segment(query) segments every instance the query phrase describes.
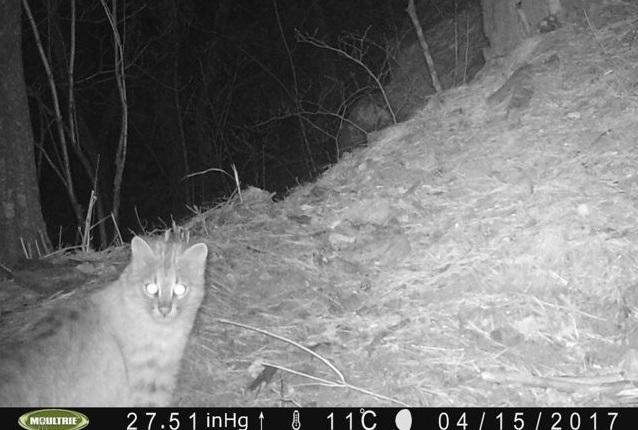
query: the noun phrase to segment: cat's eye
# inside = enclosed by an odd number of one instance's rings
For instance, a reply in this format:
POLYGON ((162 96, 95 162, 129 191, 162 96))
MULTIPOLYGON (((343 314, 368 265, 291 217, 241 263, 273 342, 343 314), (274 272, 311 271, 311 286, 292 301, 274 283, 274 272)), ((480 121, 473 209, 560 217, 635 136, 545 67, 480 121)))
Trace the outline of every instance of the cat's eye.
POLYGON ((180 283, 176 283, 173 288, 173 293, 178 297, 180 297, 186 294, 187 289, 186 286, 180 283))
POLYGON ((155 296, 159 291, 159 286, 155 283, 149 283, 144 286, 144 290, 147 295, 151 296, 155 296))

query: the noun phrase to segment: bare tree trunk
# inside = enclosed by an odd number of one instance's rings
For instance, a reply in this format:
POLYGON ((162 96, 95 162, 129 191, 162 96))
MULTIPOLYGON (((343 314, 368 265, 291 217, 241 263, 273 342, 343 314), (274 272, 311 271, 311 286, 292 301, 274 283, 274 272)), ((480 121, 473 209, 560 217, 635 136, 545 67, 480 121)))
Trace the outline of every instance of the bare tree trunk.
POLYGON ((20 0, 0 0, 0 75, 2 79, 0 83, 0 262, 6 265, 13 265, 24 251, 35 256, 49 246, 41 211, 33 148, 33 139, 24 79, 21 48, 20 0))

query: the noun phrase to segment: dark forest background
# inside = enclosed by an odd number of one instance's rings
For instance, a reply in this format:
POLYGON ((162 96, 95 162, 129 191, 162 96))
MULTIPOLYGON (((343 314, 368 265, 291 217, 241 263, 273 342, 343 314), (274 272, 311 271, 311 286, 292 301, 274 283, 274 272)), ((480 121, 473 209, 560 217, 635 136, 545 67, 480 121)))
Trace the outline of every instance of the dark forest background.
MULTIPOLYGON (((233 168, 243 187, 251 185, 283 195, 291 188, 318 175, 341 155, 339 134, 347 123, 349 110, 359 99, 380 92, 374 76, 384 85, 390 81, 396 58, 406 37, 414 38, 414 30, 406 13, 407 0, 315 0, 199 0, 175 1, 55 0, 36 2, 23 1, 23 56, 36 148, 36 159, 43 213, 52 242, 77 243, 89 212, 94 246, 106 246, 119 237, 166 224, 227 198, 236 190, 233 168)), ((456 14, 470 1, 417 1, 421 23, 425 28, 456 14)))

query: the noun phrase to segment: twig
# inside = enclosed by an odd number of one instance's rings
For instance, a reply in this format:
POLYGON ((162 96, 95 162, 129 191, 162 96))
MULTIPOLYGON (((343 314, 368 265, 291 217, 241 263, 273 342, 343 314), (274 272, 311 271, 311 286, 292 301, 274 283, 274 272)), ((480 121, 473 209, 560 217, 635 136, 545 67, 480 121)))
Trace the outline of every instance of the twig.
POLYGON ((8 273, 9 275, 13 275, 13 271, 7 266, 0 262, 0 269, 2 269, 8 273))
POLYGON ((470 38, 469 40, 470 32, 469 16, 470 16, 469 10, 465 10, 466 24, 466 38, 465 43, 466 43, 465 47, 464 66, 463 75, 463 79, 462 83, 465 84, 467 80, 467 74, 469 58, 470 38))
POLYGON ((481 375, 482 379, 492 382, 517 384, 528 386, 547 388, 552 388, 560 391, 581 393, 585 392, 592 393, 597 393, 612 392, 634 386, 633 382, 620 374, 615 374, 586 377, 554 377, 536 376, 518 372, 483 372, 481 375))
POLYGON ((260 362, 263 366, 267 366, 292 374, 310 379, 320 383, 320 385, 332 388, 345 388, 360 392, 364 394, 369 395, 378 399, 388 401, 404 406, 408 406, 407 404, 399 400, 380 394, 368 390, 351 384, 344 381, 342 382, 336 382, 332 381, 288 368, 283 366, 264 361, 260 362))
POLYGON ((23 237, 20 237, 20 241, 24 257, 28 260, 32 259, 32 255, 31 254, 30 249, 28 249, 23 237))
POLYGON ((191 173, 182 177, 182 181, 186 179, 194 177, 205 174, 211 172, 219 172, 224 174, 233 179, 235 185, 235 189, 239 197, 241 202, 243 203, 243 199, 241 191, 241 184, 238 172, 236 167, 234 163, 231 166, 233 172, 233 176, 224 170, 219 168, 209 168, 202 171, 191 173))
POLYGON ((414 0, 409 0, 407 11, 415 29, 420 44, 422 49, 425 60, 428 66, 433 85, 437 93, 441 93, 443 90, 440 83, 429 48, 428 44, 426 40, 415 9, 414 0))
POLYGON ((338 380, 337 382, 318 377, 305 373, 267 362, 262 362, 262 365, 271 367, 316 381, 328 387, 345 388, 360 392, 374 397, 379 399, 389 401, 404 406, 409 406, 400 401, 365 389, 351 384, 346 381, 344 375, 332 363, 322 356, 314 351, 288 338, 252 326, 223 319, 216 318, 216 322, 243 328, 254 331, 290 344, 296 347, 318 359, 333 371, 336 375, 338 380))
POLYGON ((111 214, 111 218, 114 225, 114 229, 116 234, 114 240, 115 240, 115 244, 118 246, 122 245, 124 243, 119 226, 117 220, 113 214, 112 212, 111 214))
POLYGON ((83 252, 90 252, 91 236, 91 229, 92 231, 91 221, 93 217, 93 211, 95 203, 97 199, 95 192, 95 189, 93 189, 90 196, 89 201, 88 207, 85 219, 84 226, 81 236, 82 238, 82 243, 81 248, 83 252))

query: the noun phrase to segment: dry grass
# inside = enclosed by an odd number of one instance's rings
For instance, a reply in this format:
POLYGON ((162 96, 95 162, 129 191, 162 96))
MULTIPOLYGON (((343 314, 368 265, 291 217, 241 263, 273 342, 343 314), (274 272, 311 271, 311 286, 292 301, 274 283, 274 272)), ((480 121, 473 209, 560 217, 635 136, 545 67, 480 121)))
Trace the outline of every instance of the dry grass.
POLYGON ((217 296, 208 302, 189 359, 183 392, 183 403, 226 405, 359 405, 404 403, 414 405, 597 405, 635 402, 636 363, 632 355, 638 345, 636 273, 638 211, 634 199, 638 160, 635 79, 636 52, 621 42, 635 36, 633 19, 595 31, 591 28, 567 28, 545 37, 534 53, 536 59, 559 55, 559 70, 535 76, 535 94, 530 109, 515 123, 488 109, 483 101, 499 84, 490 78, 447 93, 442 107, 426 108, 417 118, 379 133, 371 147, 344 160, 315 183, 300 188, 277 206, 265 198, 205 220, 217 227, 209 245, 217 249, 219 258, 213 279, 226 286, 232 301, 217 296), (288 372, 277 371, 259 390, 248 390, 264 361, 335 382, 334 373, 312 355, 261 333, 217 323, 219 317, 249 324, 299 342, 331 362, 344 375, 344 381, 372 392, 368 395, 341 384, 339 388, 288 372))

